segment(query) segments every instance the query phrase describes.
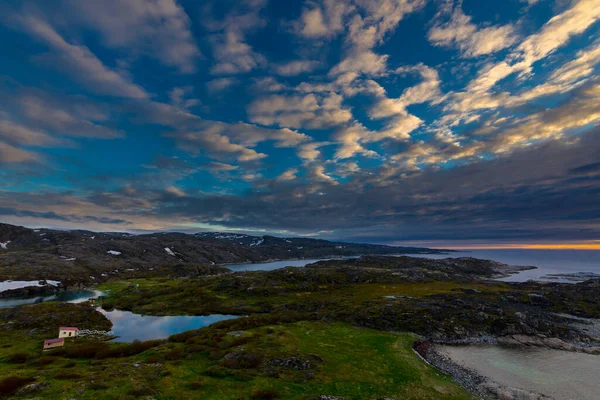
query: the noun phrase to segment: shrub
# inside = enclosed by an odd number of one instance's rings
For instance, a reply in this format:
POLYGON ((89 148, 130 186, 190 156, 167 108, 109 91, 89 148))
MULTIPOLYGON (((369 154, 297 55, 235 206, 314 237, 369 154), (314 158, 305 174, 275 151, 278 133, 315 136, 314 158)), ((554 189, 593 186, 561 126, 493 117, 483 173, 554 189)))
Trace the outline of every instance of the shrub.
POLYGON ((178 349, 174 349, 165 353, 164 358, 171 361, 183 359, 185 355, 183 349, 179 348, 178 349))
POLYGON ((128 391, 128 394, 132 396, 138 397, 147 396, 151 396, 155 394, 155 392, 152 388, 145 386, 140 387, 134 388, 128 391))
POLYGON ((11 394, 21 388, 35 381, 35 378, 27 377, 20 377, 15 376, 6 378, 0 382, 0 395, 7 395, 11 394))
POLYGON ((31 357, 32 356, 26 353, 15 353, 10 355, 7 358, 7 362, 14 364, 22 364, 27 362, 31 357))
POLYGON ((56 375, 55 376, 54 378, 58 380, 63 380, 80 379, 82 376, 78 374, 74 373, 60 373, 56 375))
POLYGON ((268 389, 262 389, 255 392, 251 395, 251 399, 254 400, 270 400, 277 399, 281 397, 279 393, 268 389))
POLYGON ((190 389, 195 390, 199 390, 204 388, 205 386, 203 382, 201 381, 192 381, 194 382, 190 382, 189 385, 190 389))
POLYGON ((63 368, 72 368, 76 366, 77 364, 74 362, 70 362, 66 363, 66 364, 61 367, 63 368))
POLYGON ((109 388, 109 385, 106 384, 102 382, 93 382, 87 386, 88 389, 93 390, 104 390, 109 388))
POLYGON ((43 366, 48 365, 54 363, 57 359, 57 357, 49 356, 45 356, 40 358, 36 361, 43 366))

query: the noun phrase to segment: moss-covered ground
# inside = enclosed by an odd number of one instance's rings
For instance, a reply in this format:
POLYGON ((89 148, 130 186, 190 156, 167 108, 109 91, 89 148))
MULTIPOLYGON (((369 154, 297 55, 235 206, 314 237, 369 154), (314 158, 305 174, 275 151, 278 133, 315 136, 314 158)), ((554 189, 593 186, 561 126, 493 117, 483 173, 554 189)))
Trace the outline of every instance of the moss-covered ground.
POLYGON ((238 326, 234 323, 178 335, 166 341, 132 345, 97 343, 82 339, 70 340, 65 349, 44 353, 40 351, 42 337, 9 330, 0 335, 0 376, 4 379, 10 377, 33 378, 38 388, 23 396, 47 399, 125 399, 142 397, 161 399, 246 399, 258 398, 313 399, 324 394, 344 397, 348 399, 373 399, 387 397, 406 399, 470 399, 469 395, 447 377, 440 374, 421 361, 411 348, 414 338, 411 334, 396 334, 352 327, 346 324, 318 322, 298 322, 289 324, 264 326, 244 331, 230 331, 238 326))

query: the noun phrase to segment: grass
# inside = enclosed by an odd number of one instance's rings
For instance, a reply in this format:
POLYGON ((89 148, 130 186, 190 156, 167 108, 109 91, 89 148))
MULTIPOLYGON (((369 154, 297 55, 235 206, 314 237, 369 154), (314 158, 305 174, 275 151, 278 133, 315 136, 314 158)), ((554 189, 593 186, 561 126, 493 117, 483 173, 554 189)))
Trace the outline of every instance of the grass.
MULTIPOLYGON (((323 394, 341 396, 347 399, 372 399, 386 397, 408 399, 470 399, 469 395, 447 377, 437 372, 421 361, 411 348, 414 336, 410 334, 395 334, 366 329, 358 329, 342 323, 300 322, 290 324, 263 326, 249 330, 236 336, 227 334, 228 329, 206 328, 186 335, 183 342, 156 342, 149 346, 139 346, 146 351, 129 356, 119 354, 118 358, 69 358, 69 352, 41 352, 42 337, 9 330, 0 333, 0 377, 13 377, 5 386, 19 385, 24 381, 50 385, 29 396, 44 399, 131 399, 149 396, 159 399, 199 398, 206 399, 310 399, 323 394), (309 368, 301 369, 279 366, 270 360, 287 360, 310 360, 309 368), (12 354, 26 353, 25 363, 9 363, 12 354), (231 354, 244 354, 236 361, 231 363, 231 354)), ((80 346, 80 338, 67 341, 67 350, 80 346)), ((108 344, 118 350, 121 344, 108 344)))

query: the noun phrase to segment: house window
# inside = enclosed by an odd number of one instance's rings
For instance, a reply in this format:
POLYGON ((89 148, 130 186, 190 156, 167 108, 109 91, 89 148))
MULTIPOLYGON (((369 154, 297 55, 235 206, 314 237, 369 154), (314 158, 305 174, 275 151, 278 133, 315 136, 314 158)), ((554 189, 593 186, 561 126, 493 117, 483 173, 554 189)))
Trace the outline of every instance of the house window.
POLYGON ((69 334, 69 338, 70 337, 72 333, 73 332, 69 332, 68 336, 69 334))

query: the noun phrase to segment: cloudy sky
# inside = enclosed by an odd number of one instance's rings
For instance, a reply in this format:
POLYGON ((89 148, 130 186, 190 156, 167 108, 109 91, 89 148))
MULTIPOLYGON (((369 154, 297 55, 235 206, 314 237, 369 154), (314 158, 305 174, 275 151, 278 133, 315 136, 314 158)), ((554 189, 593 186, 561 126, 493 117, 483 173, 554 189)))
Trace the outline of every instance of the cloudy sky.
POLYGON ((200 1, 189 0, 3 0, 0 11, 0 221, 27 226, 119 231, 176 230, 181 231, 230 230, 281 235, 303 235, 380 243, 485 245, 600 242, 600 0, 290 0, 200 1))

